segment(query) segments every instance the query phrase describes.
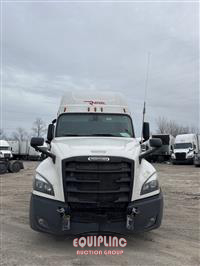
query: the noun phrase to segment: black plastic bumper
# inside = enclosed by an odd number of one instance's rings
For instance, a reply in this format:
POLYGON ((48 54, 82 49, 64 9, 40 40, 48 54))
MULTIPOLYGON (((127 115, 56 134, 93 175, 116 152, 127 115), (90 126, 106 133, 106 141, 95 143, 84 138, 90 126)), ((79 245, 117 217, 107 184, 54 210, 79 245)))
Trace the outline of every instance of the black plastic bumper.
POLYGON ((67 235, 80 234, 92 232, 109 232, 126 234, 130 234, 136 232, 147 231, 160 227, 163 213, 163 198, 162 191, 159 195, 153 196, 148 198, 130 202, 128 206, 127 213, 133 208, 137 210, 137 214, 134 215, 133 222, 133 226, 131 230, 128 230, 127 227, 126 217, 124 217, 124 220, 119 222, 111 222, 109 221, 96 223, 98 222, 90 223, 76 222, 70 221, 70 230, 63 229, 63 217, 58 211, 58 209, 62 208, 66 209, 67 205, 65 203, 37 196, 32 194, 31 198, 30 207, 30 225, 33 230, 45 232, 58 235, 67 235))
POLYGON ((172 159, 172 163, 175 164, 193 164, 193 160, 195 159, 191 158, 188 158, 184 160, 182 160, 172 159))

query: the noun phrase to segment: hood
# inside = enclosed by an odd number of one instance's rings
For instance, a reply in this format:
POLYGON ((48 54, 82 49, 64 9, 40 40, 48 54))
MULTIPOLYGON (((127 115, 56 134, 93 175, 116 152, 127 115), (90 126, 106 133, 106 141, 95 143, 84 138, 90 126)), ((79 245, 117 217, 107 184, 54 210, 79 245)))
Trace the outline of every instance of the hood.
POLYGON ((62 159, 71 157, 76 156, 91 156, 95 155, 98 156, 116 156, 134 159, 139 155, 140 151, 140 146, 139 142, 135 139, 131 138, 107 137, 65 137, 61 138, 55 138, 51 143, 51 150, 54 154, 62 159))

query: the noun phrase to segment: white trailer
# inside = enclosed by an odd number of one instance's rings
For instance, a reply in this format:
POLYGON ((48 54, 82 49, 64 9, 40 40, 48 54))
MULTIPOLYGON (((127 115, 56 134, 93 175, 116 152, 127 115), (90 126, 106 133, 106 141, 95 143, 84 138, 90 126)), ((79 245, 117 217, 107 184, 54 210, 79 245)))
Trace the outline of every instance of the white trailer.
MULTIPOLYGON (((37 168, 34 178, 30 207, 30 225, 33 230, 55 234, 72 234, 98 231, 99 232, 115 232, 131 234, 137 231, 145 231, 154 229, 159 227, 162 219, 163 197, 159 184, 156 169, 144 159, 148 154, 162 145, 161 139, 150 139, 151 149, 145 152, 141 152, 140 142, 135 138, 133 123, 130 112, 125 100, 120 94, 108 92, 96 92, 88 93, 84 91, 79 93, 75 92, 67 94, 63 97, 55 120, 49 125, 47 138, 50 145, 49 149, 40 147, 45 140, 41 138, 32 138, 31 145, 37 150, 48 156, 37 168)), ((143 123, 143 140, 149 139, 149 123, 143 123)))
POLYGON ((15 140, 8 141, 11 147, 13 156, 15 159, 32 160, 36 160, 40 159, 42 153, 35 151, 35 149, 31 147, 30 142, 29 140, 21 141, 16 140, 15 140))
POLYGON ((173 164, 177 164, 186 163, 193 164, 194 160, 195 154, 198 153, 198 135, 196 134, 180 134, 182 135, 177 135, 175 139, 174 150, 171 156, 171 157, 173 164))

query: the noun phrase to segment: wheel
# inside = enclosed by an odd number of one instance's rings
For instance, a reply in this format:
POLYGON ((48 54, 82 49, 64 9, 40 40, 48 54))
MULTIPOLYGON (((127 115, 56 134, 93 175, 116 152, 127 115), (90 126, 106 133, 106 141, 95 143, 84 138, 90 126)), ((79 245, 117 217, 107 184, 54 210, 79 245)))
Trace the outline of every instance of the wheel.
POLYGON ((9 167, 8 165, 9 172, 16 173, 20 171, 21 167, 21 166, 20 162, 16 161, 12 162, 9 162, 9 167))
POLYGON ((7 163, 2 161, 1 163, 0 161, 0 174, 5 174, 7 171, 7 163))

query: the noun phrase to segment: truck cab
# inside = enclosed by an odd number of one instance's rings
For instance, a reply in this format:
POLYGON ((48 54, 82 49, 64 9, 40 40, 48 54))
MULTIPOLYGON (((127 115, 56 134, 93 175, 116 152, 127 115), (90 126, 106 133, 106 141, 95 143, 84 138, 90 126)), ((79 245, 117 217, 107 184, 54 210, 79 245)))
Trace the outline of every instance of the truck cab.
POLYGON ((12 154, 11 148, 9 144, 6 140, 0 140, 0 160, 8 160, 12 158, 13 157, 12 154))
MULTIPOLYGON (((130 234, 137 231, 151 230, 159 227, 162 219, 163 205, 163 197, 159 184, 156 170, 144 157, 152 151, 141 152, 141 144, 135 137, 133 121, 126 102, 121 94, 106 92, 79 93, 73 92, 63 95, 56 119, 49 125, 47 139, 49 148, 41 148, 44 140, 40 138, 32 138, 31 145, 37 150, 45 154, 48 158, 41 162, 37 169, 34 177, 33 188, 30 205, 30 226, 34 230, 58 235, 97 232, 113 232, 130 234)), ((143 123, 143 137, 145 141, 149 138, 149 130, 148 123, 143 123)), ((150 142, 152 149, 158 149, 161 145, 161 141, 153 138, 150 142)))
POLYGON ((175 139, 174 150, 171 156, 172 162, 172 163, 177 164, 182 163, 186 163, 193 164, 195 154, 198 153, 198 142, 197 135, 195 134, 180 134, 182 135, 177 135, 175 139))

